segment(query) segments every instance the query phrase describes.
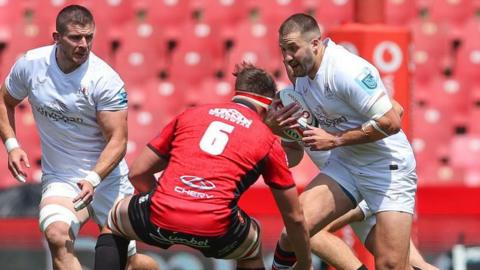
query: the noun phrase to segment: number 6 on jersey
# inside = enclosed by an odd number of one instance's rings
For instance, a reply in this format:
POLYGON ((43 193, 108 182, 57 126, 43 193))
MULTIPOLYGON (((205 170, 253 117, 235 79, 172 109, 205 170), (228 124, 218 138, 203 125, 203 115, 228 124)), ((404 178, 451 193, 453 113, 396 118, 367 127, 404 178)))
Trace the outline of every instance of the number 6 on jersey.
POLYGON ((217 121, 213 121, 208 127, 202 137, 199 144, 201 150, 210 154, 215 155, 220 155, 224 150, 229 139, 229 134, 234 130, 234 126, 221 122, 217 121))

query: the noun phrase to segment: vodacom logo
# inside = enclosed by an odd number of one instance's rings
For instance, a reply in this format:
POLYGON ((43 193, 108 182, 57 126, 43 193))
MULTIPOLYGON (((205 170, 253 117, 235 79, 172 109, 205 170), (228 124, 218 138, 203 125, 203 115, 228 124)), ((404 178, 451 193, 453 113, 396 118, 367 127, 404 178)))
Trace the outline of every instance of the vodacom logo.
POLYGON ((383 41, 376 46, 373 53, 373 57, 374 65, 379 68, 381 72, 388 73, 392 73, 398 70, 401 65, 403 61, 403 55, 402 51, 398 45, 394 42, 390 41, 383 41))

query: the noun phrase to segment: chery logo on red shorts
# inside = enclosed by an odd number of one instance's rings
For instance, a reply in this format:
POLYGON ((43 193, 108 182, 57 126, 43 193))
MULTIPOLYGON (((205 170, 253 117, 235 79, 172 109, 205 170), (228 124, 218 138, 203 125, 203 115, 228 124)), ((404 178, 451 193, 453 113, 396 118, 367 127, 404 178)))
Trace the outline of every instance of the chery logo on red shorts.
POLYGON ((216 187, 214 183, 210 181, 204 179, 200 177, 194 176, 181 176, 180 179, 184 184, 190 187, 202 190, 211 190, 215 188, 216 187))

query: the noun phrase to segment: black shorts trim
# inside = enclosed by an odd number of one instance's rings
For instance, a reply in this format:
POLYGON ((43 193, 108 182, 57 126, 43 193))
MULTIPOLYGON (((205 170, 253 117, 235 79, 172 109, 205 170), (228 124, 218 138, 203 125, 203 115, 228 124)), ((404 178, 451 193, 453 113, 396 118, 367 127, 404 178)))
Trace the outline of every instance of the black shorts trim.
MULTIPOLYGON (((128 213, 131 224, 138 237, 145 243, 165 249, 167 249, 173 245, 178 244, 188 246, 198 250, 206 257, 222 258, 229 255, 240 246, 247 237, 252 221, 250 217, 239 208, 234 208, 232 211, 230 228, 226 234, 218 237, 212 237, 202 236, 164 229, 158 227, 150 222, 150 208, 152 193, 134 195, 131 200, 128 209, 128 213)), ((189 219, 194 217, 185 217, 189 219)))

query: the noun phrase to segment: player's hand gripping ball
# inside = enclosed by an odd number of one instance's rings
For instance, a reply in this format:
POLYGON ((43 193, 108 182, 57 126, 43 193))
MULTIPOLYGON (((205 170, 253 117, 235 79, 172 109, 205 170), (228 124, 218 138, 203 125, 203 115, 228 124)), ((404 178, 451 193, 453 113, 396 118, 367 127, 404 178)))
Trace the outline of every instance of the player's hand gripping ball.
POLYGON ((298 104, 301 108, 295 115, 299 116, 298 120, 297 118, 298 127, 284 130, 284 137, 291 140, 298 141, 302 140, 303 134, 303 130, 307 129, 309 125, 310 126, 317 127, 317 121, 310 110, 300 94, 294 91, 292 87, 287 87, 279 92, 279 97, 283 105, 286 106, 294 102, 298 104))

